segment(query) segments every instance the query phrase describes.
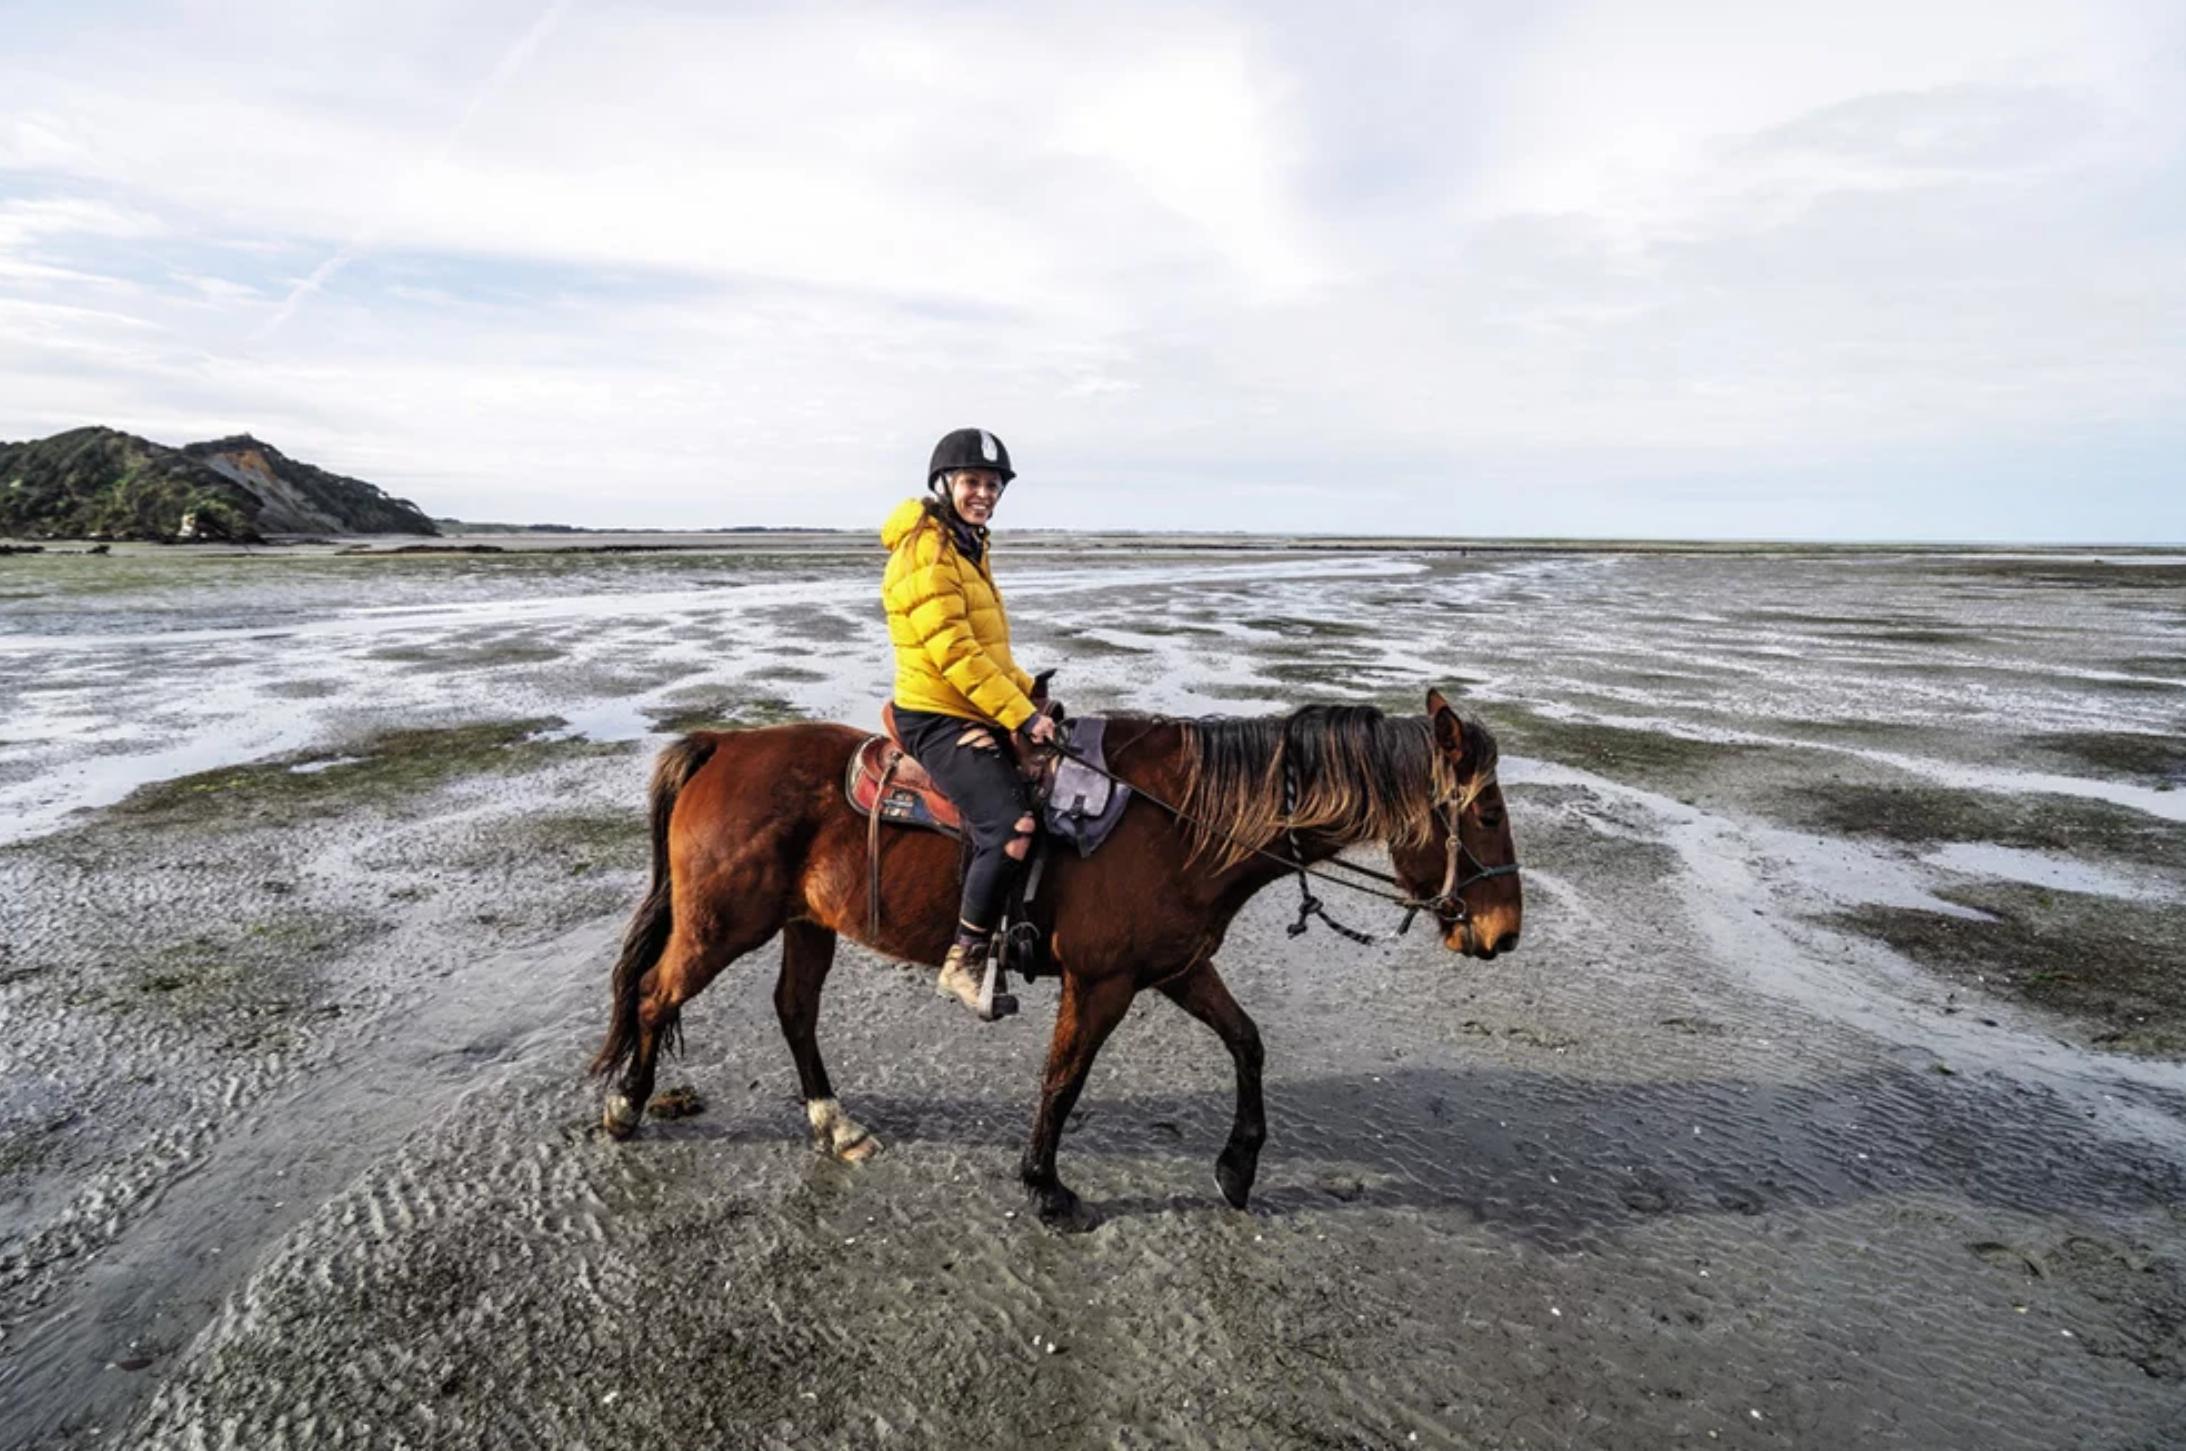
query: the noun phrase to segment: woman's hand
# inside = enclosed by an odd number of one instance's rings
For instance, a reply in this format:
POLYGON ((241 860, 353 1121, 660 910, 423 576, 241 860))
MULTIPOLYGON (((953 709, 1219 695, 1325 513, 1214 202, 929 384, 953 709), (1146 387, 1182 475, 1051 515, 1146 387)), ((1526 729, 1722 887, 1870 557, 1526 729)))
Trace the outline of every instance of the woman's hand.
POLYGON ((1056 743, 1057 733, 1055 721, 1045 713, 1037 713, 1028 719, 1021 728, 1022 734, 1034 744, 1051 746, 1056 743))

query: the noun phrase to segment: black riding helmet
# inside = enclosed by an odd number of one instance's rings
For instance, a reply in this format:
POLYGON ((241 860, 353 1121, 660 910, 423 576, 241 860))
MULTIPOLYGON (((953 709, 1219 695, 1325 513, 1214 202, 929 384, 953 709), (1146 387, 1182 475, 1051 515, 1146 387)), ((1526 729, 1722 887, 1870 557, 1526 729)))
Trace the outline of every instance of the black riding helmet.
POLYGON ((965 428, 947 433, 934 447, 929 468, 929 487, 946 472, 962 469, 980 469, 998 471, 1006 485, 1015 475, 1008 451, 999 438, 983 429, 965 428))

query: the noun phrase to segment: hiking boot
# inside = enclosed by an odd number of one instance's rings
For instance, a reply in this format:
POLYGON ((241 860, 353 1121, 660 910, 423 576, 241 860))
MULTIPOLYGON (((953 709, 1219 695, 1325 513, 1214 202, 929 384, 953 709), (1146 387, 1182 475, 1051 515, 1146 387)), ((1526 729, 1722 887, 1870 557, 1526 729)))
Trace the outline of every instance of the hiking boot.
POLYGON ((960 933, 948 952, 936 982, 936 995, 955 998, 981 1020, 991 1022, 1015 1014, 1018 1005, 1014 995, 997 991, 997 964, 990 959, 987 937, 960 933))

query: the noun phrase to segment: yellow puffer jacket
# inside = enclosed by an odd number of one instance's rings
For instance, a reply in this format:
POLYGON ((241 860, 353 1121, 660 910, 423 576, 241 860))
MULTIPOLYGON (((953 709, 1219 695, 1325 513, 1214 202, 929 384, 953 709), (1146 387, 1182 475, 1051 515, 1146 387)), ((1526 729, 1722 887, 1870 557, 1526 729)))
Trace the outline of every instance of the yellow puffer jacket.
POLYGON ((1034 713, 1031 677, 1014 663, 1002 600, 991 575, 991 544, 977 565, 962 555, 943 523, 926 514, 923 500, 913 497, 893 511, 882 528, 882 542, 891 552, 882 587, 896 663, 895 703, 901 708, 996 722, 1013 731, 1034 713))

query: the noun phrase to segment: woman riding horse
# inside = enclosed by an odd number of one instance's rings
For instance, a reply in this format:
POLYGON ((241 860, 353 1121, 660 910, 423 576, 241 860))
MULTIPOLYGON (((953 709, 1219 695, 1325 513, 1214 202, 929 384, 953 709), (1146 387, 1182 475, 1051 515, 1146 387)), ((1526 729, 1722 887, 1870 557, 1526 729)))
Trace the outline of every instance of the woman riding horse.
MULTIPOLYGON (((1037 681, 1015 666, 984 529, 1011 474, 1007 452, 993 435, 966 429, 941 440, 928 474, 933 501, 910 500, 889 519, 886 594, 897 663, 897 730, 960 806, 977 851, 961 885, 956 844, 929 832, 882 833, 845 800, 844 781, 870 734, 828 721, 688 733, 659 753, 649 792, 652 874, 612 968, 609 1022, 592 1070, 617 1080, 601 1106, 604 1132, 622 1140, 640 1127, 663 1050, 679 1038, 682 1009, 728 967, 779 936, 782 960, 772 1000, 794 1063, 815 1147, 845 1163, 871 1158, 881 1145, 839 1102, 817 1039, 821 996, 843 936, 888 959, 941 965, 943 991, 976 1002, 978 962, 1033 825, 1000 735, 1053 740, 1037 681), (953 936, 943 915, 954 901, 960 922, 953 936)), ((1310 705, 1285 715, 1239 719, 1112 718, 1108 760, 1135 793, 1104 848, 1089 856, 1059 852, 1042 883, 1036 926, 1058 981, 1056 1016, 1019 1177, 1043 1224, 1083 1231, 1099 1221, 1057 1175, 1057 1147, 1098 1053, 1140 992, 1157 992, 1218 1034, 1234 1061, 1236 1093, 1231 1133, 1214 1166, 1223 1199, 1246 1206, 1266 1133, 1260 1036, 1213 962, 1237 913, 1263 888, 1295 876, 1301 891, 1299 930, 1318 905, 1305 882, 1339 865, 1392 889, 1350 884, 1413 915, 1429 913, 1445 948, 1486 961, 1517 946, 1523 911, 1515 847, 1496 777, 1498 750, 1491 733, 1429 689, 1423 714, 1391 716, 1369 705, 1310 705), (1376 841, 1388 849, 1391 873, 1338 861, 1345 849, 1376 841)))
POLYGON ((955 936, 937 980, 937 992, 980 1012, 982 968, 1002 910, 1031 844, 1036 824, 1015 759, 1001 733, 1019 732, 1034 743, 1051 743, 1056 733, 1041 686, 1013 661, 1004 606, 992 574, 988 524, 1014 472, 1006 446, 984 429, 958 429, 941 438, 930 459, 927 497, 907 499, 886 520, 881 538, 890 551, 883 590, 896 666, 893 713, 897 737, 960 809, 969 843, 955 936))

